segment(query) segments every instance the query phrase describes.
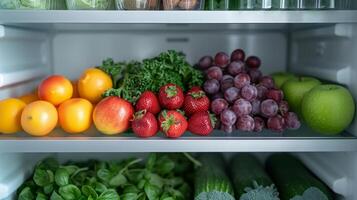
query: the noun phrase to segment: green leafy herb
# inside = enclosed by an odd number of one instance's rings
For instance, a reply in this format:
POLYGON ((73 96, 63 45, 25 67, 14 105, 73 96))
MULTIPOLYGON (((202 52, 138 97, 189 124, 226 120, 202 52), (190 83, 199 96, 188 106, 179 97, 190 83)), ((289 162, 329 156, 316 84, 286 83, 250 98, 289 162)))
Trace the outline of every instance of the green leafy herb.
POLYGON ((203 76, 201 72, 193 68, 186 60, 184 54, 172 50, 162 53, 158 56, 150 59, 145 59, 142 63, 132 62, 127 64, 123 63, 115 63, 110 59, 103 62, 103 66, 99 67, 101 69, 111 75, 115 86, 115 88, 107 91, 102 96, 119 96, 131 102, 135 102, 142 92, 149 90, 157 93, 160 87, 168 83, 173 83, 178 85, 186 91, 189 87, 202 85, 203 81, 203 76))
POLYGON ((70 184, 59 188, 59 193, 64 199, 65 200, 77 200, 79 199, 81 195, 81 191, 80 190, 77 186, 70 184))
POLYGON ((64 168, 60 168, 56 170, 55 175, 55 181, 58 186, 64 186, 68 184, 69 184, 69 175, 68 171, 64 168))
POLYGON ((35 183, 39 186, 43 186, 42 187, 46 186, 50 184, 54 181, 54 176, 52 171, 51 170, 37 169, 36 168, 35 173, 33 179, 35 183))
POLYGON ((18 199, 21 200, 34 200, 35 198, 35 197, 30 188, 29 187, 25 187, 20 193, 18 199))

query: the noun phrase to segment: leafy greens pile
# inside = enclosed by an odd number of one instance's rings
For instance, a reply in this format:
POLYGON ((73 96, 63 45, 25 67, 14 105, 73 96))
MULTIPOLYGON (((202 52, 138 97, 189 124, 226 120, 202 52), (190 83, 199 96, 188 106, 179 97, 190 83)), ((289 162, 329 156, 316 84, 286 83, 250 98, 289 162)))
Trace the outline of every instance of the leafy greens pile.
POLYGON ((60 165, 55 159, 51 158, 46 159, 38 163, 34 171, 33 176, 20 187, 18 191, 18 200, 185 200, 191 198, 191 188, 185 177, 190 177, 193 165, 183 154, 158 154, 152 153, 144 164, 140 158, 127 159, 120 162, 115 162, 91 161, 79 163, 68 163, 65 165, 60 165))
POLYGON ((116 63, 111 59, 105 60, 99 68, 112 76, 114 84, 114 88, 109 90, 104 93, 104 96, 119 96, 131 102, 135 102, 142 92, 149 90, 154 92, 158 92, 160 87, 168 83, 173 83, 178 85, 183 88, 184 92, 193 86, 201 86, 203 82, 203 76, 201 72, 195 69, 187 62, 183 53, 178 52, 171 50, 161 53, 159 56, 145 60, 141 63, 136 62, 126 63, 116 63))

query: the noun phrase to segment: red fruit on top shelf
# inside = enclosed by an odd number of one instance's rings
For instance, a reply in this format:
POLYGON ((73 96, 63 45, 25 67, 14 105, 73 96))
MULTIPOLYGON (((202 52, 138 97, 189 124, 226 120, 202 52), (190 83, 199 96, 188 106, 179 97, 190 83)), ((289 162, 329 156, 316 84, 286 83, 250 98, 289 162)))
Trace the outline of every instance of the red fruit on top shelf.
POLYGON ((285 128, 286 127, 288 129, 295 130, 300 128, 301 124, 299 120, 297 115, 296 114, 292 112, 289 112, 284 115, 285 128))
POLYGON ((215 64, 221 68, 226 68, 229 63, 230 59, 228 55, 227 54, 223 52, 220 52, 216 54, 215 59, 215 64))
POLYGON ((251 116, 247 115, 245 115, 240 117, 239 117, 236 123, 236 128, 241 131, 248 131, 246 132, 250 131, 250 132, 254 130, 255 125, 255 121, 254 120, 251 116))
POLYGON ((244 61, 245 59, 245 52, 241 49, 237 49, 233 51, 231 55, 231 61, 244 61))
POLYGON ((201 87, 199 86, 192 86, 194 87, 190 87, 192 88, 188 90, 186 94, 186 95, 190 95, 192 92, 196 92, 203 91, 201 87))
POLYGON ((239 98, 239 94, 240 90, 238 88, 234 87, 232 87, 228 88, 224 93, 224 96, 226 100, 230 103, 232 103, 239 98))
POLYGON ((154 114, 151 113, 146 111, 147 110, 142 110, 135 113, 134 116, 132 123, 132 129, 135 134, 139 137, 150 137, 155 136, 159 129, 158 126, 158 122, 154 114))
POLYGON ((246 61, 246 66, 247 64, 248 68, 253 69, 258 69, 260 67, 261 63, 261 61, 258 57, 254 56, 249 56, 251 57, 248 57, 246 61))
POLYGON ((243 88, 245 86, 250 84, 250 78, 248 74, 244 73, 242 73, 238 74, 236 77, 235 75, 234 82, 235 87, 237 87, 239 89, 243 88))
POLYGON ((184 105, 183 107, 186 115, 189 116, 195 113, 204 111, 208 111, 210 106, 210 101, 209 99, 202 90, 201 91, 193 92, 185 96, 184 105))
POLYGON ((274 79, 273 81, 272 77, 268 76, 265 76, 261 77, 261 78, 259 82, 260 85, 264 86, 268 89, 270 89, 275 88, 274 79))
POLYGON ((206 78, 208 79, 212 79, 221 80, 223 75, 223 73, 221 69, 222 68, 216 67, 218 66, 214 66, 209 68, 208 69, 206 72, 206 78))
POLYGON ((255 126, 254 124, 254 130, 252 131, 256 132, 260 132, 264 129, 265 125, 264 120, 260 117, 254 117, 254 122, 255 126))
POLYGON ((135 108, 136 111, 145 110, 155 115, 159 113, 161 110, 158 98, 157 97, 154 92, 148 91, 146 91, 142 93, 140 97, 136 103, 135 108))
POLYGON ((267 125, 268 129, 269 129, 275 132, 281 132, 283 131, 285 126, 283 117, 279 116, 281 115, 278 115, 268 118, 267 125))
POLYGON ((179 86, 169 83, 171 84, 167 84, 161 87, 159 91, 159 101, 162 107, 166 108, 167 109, 173 110, 181 108, 184 102, 184 95, 182 90, 179 86))
POLYGON ((270 99, 267 99, 263 101, 260 106, 261 114, 266 117, 272 117, 278 114, 278 105, 274 100, 270 99))
POLYGON ((210 56, 205 56, 201 58, 198 64, 199 69, 203 70, 209 68, 211 65, 212 67, 213 62, 213 58, 210 56))
POLYGON ((234 61, 232 62, 228 65, 228 66, 227 70, 230 75, 235 76, 239 74, 240 73, 244 72, 245 64, 241 61, 234 61))
POLYGON ((220 117, 220 121, 221 119, 222 124, 229 126, 230 126, 234 125, 237 119, 237 117, 233 111, 229 109, 225 109, 221 114, 220 117))
POLYGON ((220 98, 213 100, 211 103, 211 111, 217 115, 221 114, 224 110, 228 108, 229 104, 228 103, 225 99, 221 98, 220 98))
POLYGON ((259 100, 263 100, 266 99, 266 94, 268 91, 268 89, 264 86, 259 84, 259 85, 256 86, 257 90, 257 97, 259 100))
POLYGON ((207 111, 203 111, 205 112, 198 112, 192 115, 188 122, 188 130, 192 133, 202 136, 206 136, 208 135, 212 132, 214 127, 217 120, 215 116, 211 114, 207 111))
POLYGON ((266 94, 266 96, 268 99, 272 99, 277 102, 280 102, 283 98, 284 97, 283 94, 282 90, 274 89, 269 90, 266 94))
POLYGON ((165 110, 160 113, 159 118, 159 125, 160 129, 167 137, 172 138, 177 138, 183 135, 186 130, 187 130, 188 124, 187 120, 186 119, 180 112, 173 110, 167 111, 165 110))
POLYGON ((252 85, 248 85, 244 86, 241 90, 241 93, 240 93, 243 98, 249 101, 251 101, 257 98, 258 92, 256 87, 252 85))

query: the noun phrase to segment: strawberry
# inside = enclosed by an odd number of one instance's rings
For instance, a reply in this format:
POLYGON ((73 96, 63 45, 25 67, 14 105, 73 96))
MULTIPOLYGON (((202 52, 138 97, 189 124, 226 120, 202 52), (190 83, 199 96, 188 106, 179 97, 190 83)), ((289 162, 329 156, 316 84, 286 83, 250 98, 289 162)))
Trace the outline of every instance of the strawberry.
POLYGON ((185 114, 188 116, 190 116, 195 113, 203 111, 207 111, 209 110, 210 102, 209 98, 206 96, 204 91, 200 90, 201 91, 195 91, 190 93, 185 96, 184 104, 183 108, 184 107, 185 114))
POLYGON ((146 92, 143 92, 137 102, 135 107, 136 111, 144 110, 148 110, 146 111, 149 112, 155 115, 159 113, 161 110, 159 102, 157 97, 153 92, 149 91, 144 91, 146 92))
POLYGON ((199 86, 192 86, 194 87, 190 87, 192 88, 188 90, 186 94, 187 95, 191 94, 193 92, 203 91, 201 87, 199 86))
POLYGON ((171 84, 167 84, 161 87, 159 91, 159 101, 162 107, 163 107, 170 110, 175 110, 181 108, 183 104, 184 100, 184 95, 182 90, 179 86, 169 83, 171 84))
POLYGON ((165 133, 166 136, 170 138, 177 138, 184 134, 186 130, 188 125, 187 121, 183 115, 179 112, 174 110, 167 111, 165 110, 160 113, 159 118, 159 122, 160 130, 165 133))
POLYGON ((158 131, 158 123, 156 117, 151 113, 146 110, 142 110, 135 113, 134 116, 132 123, 132 129, 135 134, 140 137, 150 137, 155 136, 158 131))
POLYGON ((192 115, 188 122, 188 129, 191 133, 196 134, 202 136, 206 136, 210 134, 215 126, 217 120, 215 116, 207 111, 202 111, 204 112, 199 112, 192 115))

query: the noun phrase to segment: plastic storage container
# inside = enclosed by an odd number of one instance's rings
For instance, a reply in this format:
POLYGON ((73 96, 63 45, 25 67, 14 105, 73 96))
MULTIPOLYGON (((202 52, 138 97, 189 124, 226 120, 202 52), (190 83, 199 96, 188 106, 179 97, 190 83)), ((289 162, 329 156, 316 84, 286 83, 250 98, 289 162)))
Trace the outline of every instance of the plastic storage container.
POLYGON ((160 1, 158 0, 116 0, 116 6, 118 10, 156 10, 158 9, 160 5, 160 1))
POLYGON ((68 9, 75 10, 109 10, 114 9, 114 0, 66 0, 68 9))
POLYGON ((58 9, 59 10, 66 9, 65 0, 0 0, 0 8, 3 9, 37 9, 50 10, 54 10, 58 9))
POLYGON ((205 3, 205 10, 228 10, 229 8, 229 1, 227 0, 206 0, 205 3))
POLYGON ((289 9, 293 10, 296 9, 301 8, 301 0, 272 0, 271 5, 272 5, 272 9, 278 10, 279 9, 289 9))
POLYGON ((233 4, 230 4, 230 9, 234 9, 236 7, 241 10, 252 10, 250 9, 256 10, 267 9, 271 9, 272 7, 272 0, 236 0, 232 0, 229 2, 233 4))
POLYGON ((301 9, 317 9, 318 7, 318 0, 302 0, 301 3, 301 9))
POLYGON ((163 0, 163 6, 164 10, 199 10, 203 9, 204 0, 163 0))

